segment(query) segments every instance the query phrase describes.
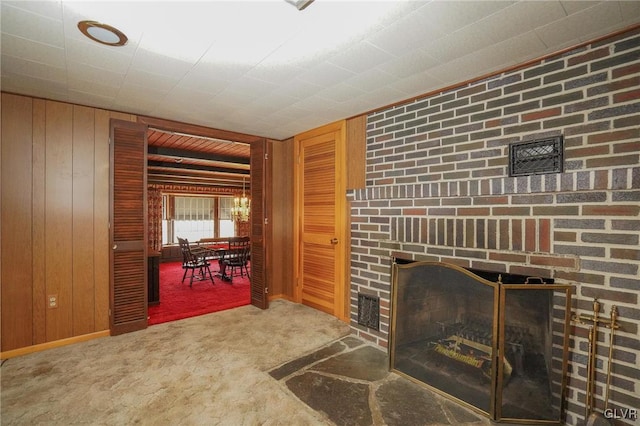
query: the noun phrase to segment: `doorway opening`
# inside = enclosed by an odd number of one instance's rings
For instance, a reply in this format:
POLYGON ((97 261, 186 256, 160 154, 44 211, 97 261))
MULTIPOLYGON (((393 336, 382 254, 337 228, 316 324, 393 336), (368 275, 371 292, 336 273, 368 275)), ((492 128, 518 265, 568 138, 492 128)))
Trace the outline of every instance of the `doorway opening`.
MULTIPOLYGON (((251 302, 250 291, 251 284, 246 274, 234 276, 232 282, 225 282, 216 277, 213 284, 196 281, 191 287, 189 276, 182 279, 187 270, 182 268, 183 260, 177 238, 186 238, 194 247, 205 241, 224 244, 224 240, 236 236, 250 236, 251 228, 249 221, 236 221, 231 216, 234 198, 244 196, 246 190, 251 190, 251 144, 256 137, 149 118, 140 118, 147 125, 148 153, 147 157, 149 245, 149 324, 154 324, 248 304, 251 302), (209 298, 216 303, 205 303, 209 298)), ((209 259, 210 267, 214 275, 220 270, 217 259, 209 259)))

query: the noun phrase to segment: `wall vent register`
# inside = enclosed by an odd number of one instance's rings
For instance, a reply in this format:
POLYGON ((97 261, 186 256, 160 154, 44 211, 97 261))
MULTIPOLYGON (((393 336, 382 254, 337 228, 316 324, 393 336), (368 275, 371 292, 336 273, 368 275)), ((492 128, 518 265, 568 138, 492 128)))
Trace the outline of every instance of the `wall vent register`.
POLYGON ((375 330, 379 330, 379 308, 380 306, 379 297, 370 296, 360 293, 358 295, 358 324, 375 330))
POLYGON ((530 141, 509 144, 509 176, 521 176, 551 173, 563 173, 563 139, 561 135, 556 137, 530 141))

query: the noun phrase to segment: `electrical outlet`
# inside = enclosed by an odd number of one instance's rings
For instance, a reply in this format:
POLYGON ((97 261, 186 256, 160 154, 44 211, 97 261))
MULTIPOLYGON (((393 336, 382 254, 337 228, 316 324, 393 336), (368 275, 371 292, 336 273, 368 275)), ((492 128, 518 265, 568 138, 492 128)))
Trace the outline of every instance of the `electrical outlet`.
POLYGON ((57 308, 58 306, 58 298, 57 294, 52 294, 47 297, 48 301, 48 306, 50 309, 57 308))

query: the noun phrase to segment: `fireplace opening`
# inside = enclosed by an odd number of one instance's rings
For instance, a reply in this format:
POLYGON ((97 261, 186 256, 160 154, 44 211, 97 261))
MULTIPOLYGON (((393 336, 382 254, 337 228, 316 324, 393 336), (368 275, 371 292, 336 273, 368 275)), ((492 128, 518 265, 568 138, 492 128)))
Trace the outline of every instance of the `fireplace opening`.
POLYGON ((454 265, 435 262, 394 263, 391 338, 391 369, 429 386, 433 389, 497 420, 515 420, 537 422, 560 421, 564 394, 567 357, 570 286, 547 283, 542 280, 529 280, 530 284, 523 284, 529 278, 506 274, 481 272, 482 276, 454 265))

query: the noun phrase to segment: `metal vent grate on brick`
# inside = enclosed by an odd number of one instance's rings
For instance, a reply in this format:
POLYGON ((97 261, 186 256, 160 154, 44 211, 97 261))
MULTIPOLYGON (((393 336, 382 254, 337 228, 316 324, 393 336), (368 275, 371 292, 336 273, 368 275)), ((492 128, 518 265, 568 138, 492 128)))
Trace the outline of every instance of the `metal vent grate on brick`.
POLYGON ((358 293, 358 324, 365 326, 372 329, 379 330, 379 297, 376 297, 358 293))
POLYGON ((561 135, 557 137, 524 142, 514 143, 509 146, 509 176, 518 176, 551 173, 561 173, 563 170, 563 139, 561 135))

